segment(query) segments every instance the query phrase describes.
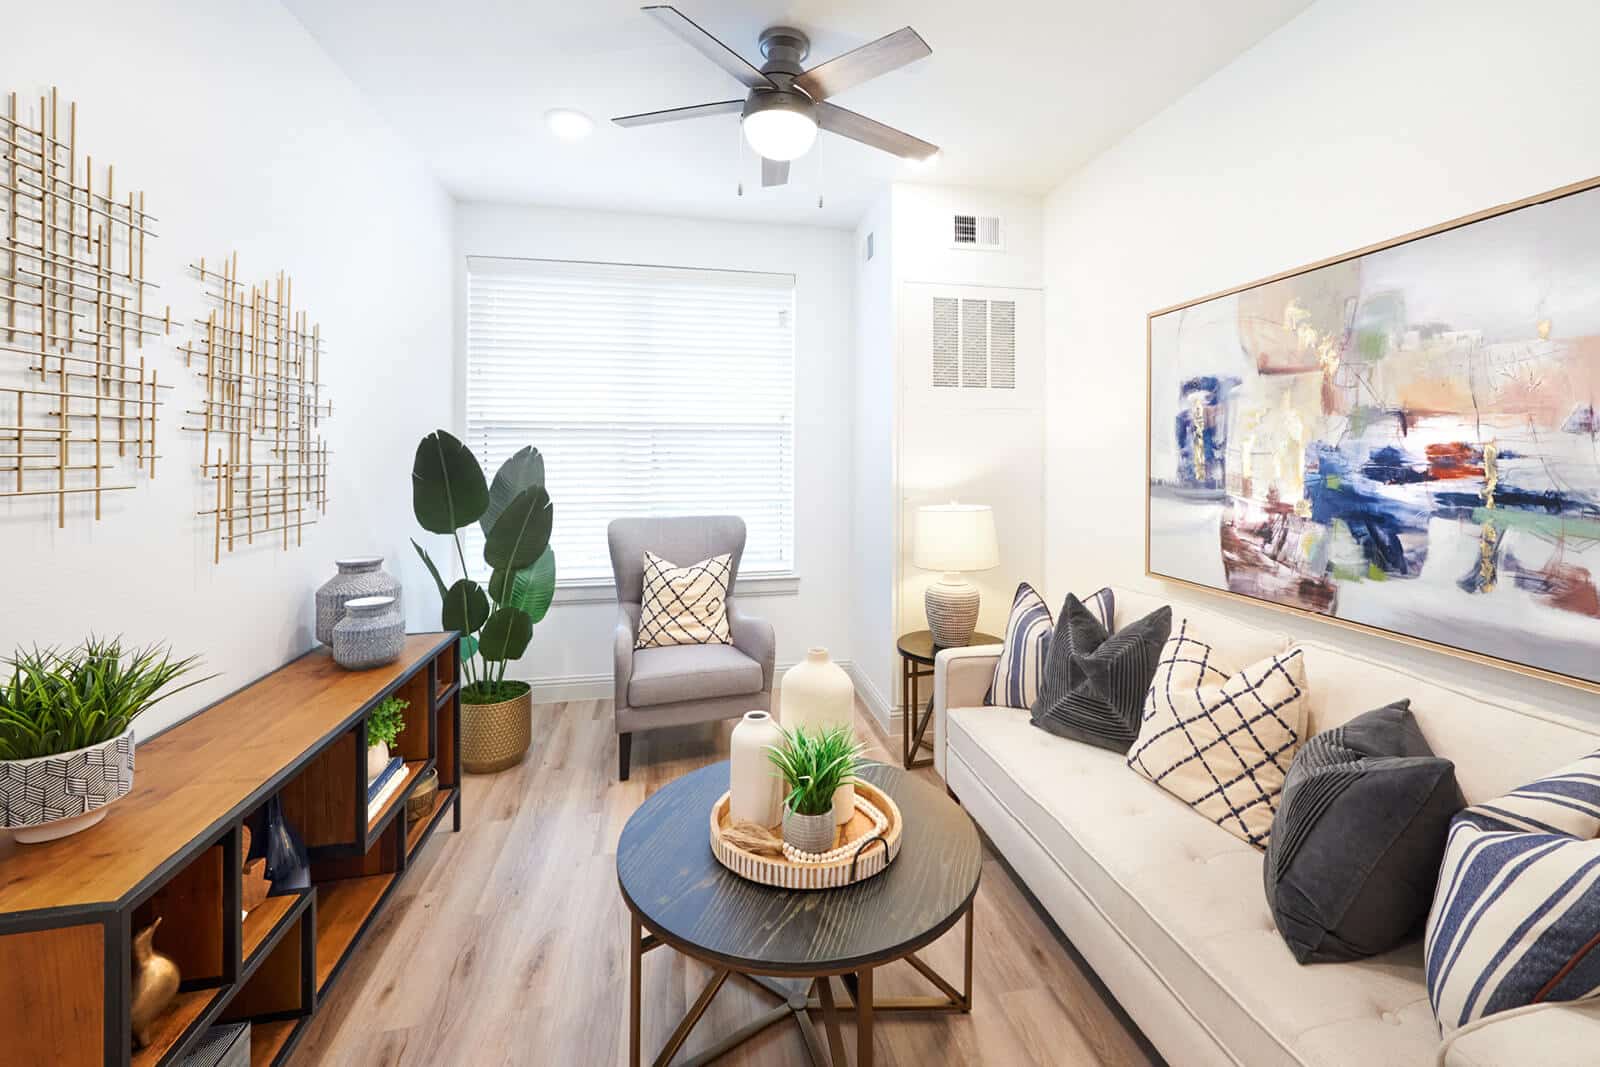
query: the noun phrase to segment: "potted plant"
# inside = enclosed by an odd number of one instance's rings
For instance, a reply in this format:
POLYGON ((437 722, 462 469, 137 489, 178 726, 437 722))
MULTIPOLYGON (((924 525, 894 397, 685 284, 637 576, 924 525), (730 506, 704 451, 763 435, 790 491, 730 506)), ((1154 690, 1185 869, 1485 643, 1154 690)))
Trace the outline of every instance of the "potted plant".
POLYGON ((15 653, 7 662, 11 677, 0 686, 0 822, 21 844, 47 841, 87 829, 104 819, 107 805, 125 795, 133 785, 134 719, 160 701, 207 679, 197 679, 170 690, 167 686, 196 667, 198 656, 174 660, 166 648, 125 649, 120 638, 90 638, 70 649, 47 648, 15 653))
POLYGON ((555 559, 549 545, 554 510, 544 486, 544 462, 536 448, 524 447, 504 462, 489 485, 475 457, 460 441, 441 429, 423 438, 415 454, 412 476, 414 514, 425 531, 451 535, 462 576, 447 586, 425 548, 412 542, 436 583, 442 599, 442 626, 461 633, 459 653, 463 678, 461 760, 464 770, 483 774, 504 769, 522 760, 531 741, 531 689, 527 682, 505 679, 507 665, 523 656, 531 640, 533 627, 547 612, 555 590, 555 559), (472 578, 458 531, 477 523, 485 536, 484 560, 491 574, 486 586, 472 578))
POLYGON ((390 746, 394 744, 399 734, 407 728, 403 713, 410 702, 390 695, 384 699, 368 716, 366 725, 368 745, 367 758, 367 778, 369 784, 382 774, 388 764, 390 756, 390 746))
POLYGON ((769 749, 769 758, 776 768, 788 791, 784 801, 783 836, 785 843, 803 852, 815 855, 828 852, 834 847, 836 824, 833 814, 834 793, 842 787, 855 782, 855 774, 863 762, 861 756, 864 746, 856 740, 848 726, 836 726, 816 731, 802 727, 783 731, 783 743, 769 749))

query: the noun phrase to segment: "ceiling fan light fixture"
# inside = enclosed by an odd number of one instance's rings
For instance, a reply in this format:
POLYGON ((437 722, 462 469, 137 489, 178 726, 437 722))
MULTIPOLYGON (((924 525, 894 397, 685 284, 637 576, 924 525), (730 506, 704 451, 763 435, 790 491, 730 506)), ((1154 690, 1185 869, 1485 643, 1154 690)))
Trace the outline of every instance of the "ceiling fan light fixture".
POLYGON ((777 161, 790 161, 805 155, 815 143, 818 127, 813 113, 815 109, 811 101, 799 93, 780 91, 755 91, 744 108, 742 123, 744 137, 752 149, 764 158, 777 161))
POLYGON ((546 124, 553 135, 562 140, 575 141, 585 138, 593 131, 594 123, 590 116, 578 110, 567 108, 555 108, 547 111, 544 116, 546 124))

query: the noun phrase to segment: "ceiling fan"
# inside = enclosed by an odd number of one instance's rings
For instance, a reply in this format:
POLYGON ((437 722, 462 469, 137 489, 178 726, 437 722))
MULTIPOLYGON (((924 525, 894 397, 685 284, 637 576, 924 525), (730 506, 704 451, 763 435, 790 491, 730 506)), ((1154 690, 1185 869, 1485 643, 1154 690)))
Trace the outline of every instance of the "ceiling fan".
POLYGON ((787 26, 773 26, 760 33, 759 46, 766 63, 759 69, 670 5, 651 5, 641 9, 746 86, 750 93, 742 98, 616 117, 613 122, 627 128, 739 112, 746 142, 762 157, 762 185, 770 187, 787 183, 790 161, 809 152, 820 128, 915 162, 925 160, 940 151, 935 145, 829 102, 828 97, 932 54, 929 47, 913 28, 905 27, 806 71, 801 65, 809 53, 810 41, 803 32, 787 26))

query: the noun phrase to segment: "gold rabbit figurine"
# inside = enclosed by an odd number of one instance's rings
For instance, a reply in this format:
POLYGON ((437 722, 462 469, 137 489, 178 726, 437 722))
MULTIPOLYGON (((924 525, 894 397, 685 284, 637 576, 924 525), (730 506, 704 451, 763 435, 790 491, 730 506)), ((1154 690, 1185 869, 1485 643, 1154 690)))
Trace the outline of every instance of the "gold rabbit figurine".
POLYGON ((171 1004, 178 990, 180 979, 179 969, 173 960, 153 949, 153 936, 163 920, 158 916, 150 925, 136 934, 132 944, 134 963, 131 1016, 135 1047, 143 1048, 150 1044, 152 1024, 171 1004))

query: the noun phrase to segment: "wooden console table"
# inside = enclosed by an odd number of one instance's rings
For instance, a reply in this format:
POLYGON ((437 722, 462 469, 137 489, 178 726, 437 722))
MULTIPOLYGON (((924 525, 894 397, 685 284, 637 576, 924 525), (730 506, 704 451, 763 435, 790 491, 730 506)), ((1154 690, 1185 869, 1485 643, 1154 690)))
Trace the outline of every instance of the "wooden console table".
POLYGON ((38 846, 0 843, 0 1061, 79 1067, 154 1067, 179 1062, 209 1025, 250 1020, 252 1067, 267 1067, 285 1060, 317 1005, 428 837, 447 815, 460 830, 459 667, 454 633, 410 635, 398 662, 355 673, 335 666, 326 647, 312 651, 136 748, 134 786, 97 827, 38 846), (241 826, 275 794, 311 852, 311 889, 270 898, 241 919, 241 826), (157 1021, 152 1045, 135 1051, 131 1039, 131 937, 160 916, 156 948, 177 962, 184 980, 173 1006, 157 1021), (405 785, 369 819, 366 801, 366 714, 389 694, 410 702, 396 750, 406 761, 405 785), (431 812, 410 822, 404 803, 429 767, 438 769, 439 787, 431 812))

